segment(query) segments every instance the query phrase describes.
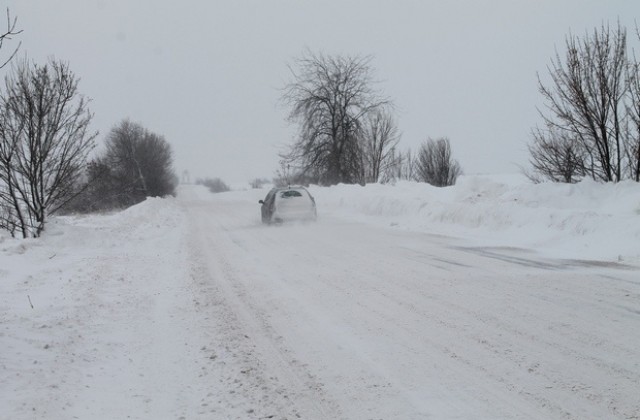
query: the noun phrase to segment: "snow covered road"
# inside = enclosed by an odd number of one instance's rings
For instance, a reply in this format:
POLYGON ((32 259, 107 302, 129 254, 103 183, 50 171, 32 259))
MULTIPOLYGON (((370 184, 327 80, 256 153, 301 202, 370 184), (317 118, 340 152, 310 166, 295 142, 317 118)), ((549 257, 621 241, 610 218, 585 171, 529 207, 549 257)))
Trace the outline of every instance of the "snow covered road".
POLYGON ((0 261, 14 264, 0 271, 14 282, 4 287, 0 338, 0 418, 22 419, 115 418, 152 419, 569 419, 640 418, 640 272, 636 266, 618 263, 544 258, 534 252, 514 247, 477 247, 462 239, 349 221, 320 208, 318 223, 262 226, 257 201, 265 192, 258 190, 212 195, 199 188, 183 188, 177 200, 150 200, 119 215, 71 219, 41 245, 9 246, 0 261), (26 294, 34 300, 34 309, 27 307, 26 294), (34 262, 33 268, 24 268, 23 261, 34 262))
POLYGON ((259 225, 256 203, 250 194, 207 202, 185 201, 192 223, 192 249, 198 249, 204 270, 238 319, 237 325, 250 339, 252 356, 259 365, 255 373, 273 389, 281 388, 291 402, 289 409, 305 418, 385 419, 418 418, 632 418, 640 416, 640 356, 638 352, 640 280, 639 271, 628 266, 580 261, 546 260, 520 249, 489 249, 466 247, 462 240, 351 223, 325 216, 316 224, 270 227, 259 225))

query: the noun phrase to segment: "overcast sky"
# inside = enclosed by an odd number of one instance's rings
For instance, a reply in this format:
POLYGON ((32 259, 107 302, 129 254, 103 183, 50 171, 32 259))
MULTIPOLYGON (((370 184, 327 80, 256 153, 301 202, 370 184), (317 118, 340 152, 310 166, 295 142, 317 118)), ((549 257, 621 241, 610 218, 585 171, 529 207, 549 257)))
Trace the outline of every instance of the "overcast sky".
POLYGON ((291 79, 287 66, 306 49, 327 54, 371 55, 379 89, 395 101, 402 148, 416 150, 427 137, 449 137, 454 154, 467 174, 518 172, 526 163, 531 128, 541 121, 535 108, 541 105, 535 73, 544 74, 556 48, 563 53, 566 33, 581 34, 604 23, 619 21, 629 29, 631 43, 638 45, 637 37, 631 34, 640 13, 639 0, 424 0, 420 1, 280 0, 12 0, 5 2, 23 30, 21 53, 42 64, 49 56, 66 61, 81 80, 80 91, 92 99, 91 109, 95 114, 93 128, 100 131, 100 143, 110 128, 126 117, 165 137, 173 146, 178 174, 187 169, 194 177, 219 177, 228 182, 242 182, 258 177, 272 177, 278 166, 278 153, 294 140, 297 128, 286 121, 287 109, 279 101, 282 87, 291 79))

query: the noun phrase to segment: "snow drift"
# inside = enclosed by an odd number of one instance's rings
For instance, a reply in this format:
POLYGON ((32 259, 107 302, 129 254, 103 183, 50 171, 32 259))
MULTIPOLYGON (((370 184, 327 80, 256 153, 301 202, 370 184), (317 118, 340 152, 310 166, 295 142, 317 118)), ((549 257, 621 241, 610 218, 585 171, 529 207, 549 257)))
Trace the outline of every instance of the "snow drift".
POLYGON ((640 184, 631 181, 614 184, 603 184, 588 180, 575 184, 561 184, 551 183, 533 184, 520 175, 504 176, 462 176, 454 187, 443 188, 412 182, 399 182, 394 185, 371 184, 366 186, 340 185, 328 188, 314 187, 310 189, 317 200, 319 215, 326 214, 409 230, 414 230, 460 237, 475 245, 492 246, 513 246, 531 248, 545 255, 553 257, 616 260, 637 260, 640 256, 640 250, 637 245, 640 241, 640 184))

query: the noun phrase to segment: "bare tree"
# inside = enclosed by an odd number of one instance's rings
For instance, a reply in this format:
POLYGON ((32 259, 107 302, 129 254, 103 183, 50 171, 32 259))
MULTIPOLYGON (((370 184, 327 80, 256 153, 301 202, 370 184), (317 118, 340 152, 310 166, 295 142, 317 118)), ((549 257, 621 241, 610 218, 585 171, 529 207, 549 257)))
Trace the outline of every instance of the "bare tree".
POLYGON ((118 125, 112 128, 107 137, 106 144, 106 151, 102 159, 109 169, 111 180, 117 187, 118 193, 121 197, 120 204, 125 207, 139 202, 150 196, 164 196, 174 194, 177 183, 173 167, 173 155, 170 144, 161 136, 146 130, 142 125, 125 120, 118 125))
POLYGON ((373 90, 371 57, 325 56, 321 54, 308 53, 296 61, 296 69, 290 68, 294 79, 284 88, 283 101, 291 107, 289 120, 300 124, 299 138, 291 147, 289 151, 281 156, 287 163, 295 168, 294 172, 306 175, 312 174, 317 175, 317 182, 324 184, 363 182, 363 165, 361 143, 363 124, 366 116, 389 102, 373 90))
POLYGON ((545 86, 539 78, 539 89, 547 103, 548 116, 540 112, 546 126, 554 128, 550 133, 559 133, 561 138, 556 141, 561 143, 563 138, 571 138, 579 142, 590 163, 588 170, 593 179, 616 182, 622 179, 624 162, 624 106, 623 99, 625 94, 624 71, 626 67, 626 30, 619 25, 613 30, 605 26, 582 39, 569 35, 566 40, 566 55, 564 63, 557 53, 548 71, 552 79, 550 86, 545 86))
MULTIPOLYGON (((630 178, 640 183, 640 63, 635 60, 629 63, 627 69, 628 98, 626 109, 628 117, 627 123, 625 126, 627 133, 626 155, 628 164, 630 178)), ((636 32, 640 40, 640 31, 636 27, 636 32)))
POLYGON ((535 182, 539 181, 541 177, 556 182, 575 183, 587 174, 584 149, 579 140, 566 131, 560 131, 551 126, 549 129, 545 131, 538 129, 533 133, 533 143, 529 145, 530 161, 533 170, 533 174, 527 174, 528 177, 535 182))
POLYGON ((370 113, 365 122, 363 132, 362 146, 364 166, 364 172, 365 182, 377 182, 382 181, 387 171, 394 163, 394 157, 395 149, 399 141, 399 136, 397 126, 392 116, 386 110, 380 109, 375 112, 370 113))
POLYGON ((407 149, 405 152, 399 151, 397 147, 393 147, 389 150, 387 162, 381 171, 379 182, 384 183, 393 182, 399 180, 415 180, 416 159, 414 157, 411 149, 407 149))
POLYGON ((97 133, 90 133, 88 129, 92 116, 87 107, 87 101, 78 91, 78 80, 65 63, 52 61, 42 66, 31 64, 26 60, 13 68, 11 74, 5 78, 5 89, 0 95, 0 199, 3 211, 0 215, 0 227, 7 229, 14 235, 18 232, 25 238, 30 236, 39 237, 44 228, 47 216, 61 207, 76 193, 75 186, 83 171, 87 155, 93 147, 97 133))
POLYGON ((434 186, 441 187, 454 185, 458 177, 462 172, 461 168, 458 162, 452 158, 451 149, 449 139, 445 138, 441 138, 437 140, 428 139, 421 147, 418 154, 416 164, 416 179, 422 182, 426 182, 434 186))
MULTIPOLYGON (((6 14, 6 28, 4 32, 0 34, 0 50, 4 47, 6 41, 11 41, 13 37, 23 32, 23 31, 17 29, 17 17, 12 18, 9 10, 7 7, 6 14)), ((4 61, 1 61, 0 68, 4 68, 16 55, 22 43, 18 43, 18 44, 4 61)))
POLYGON ((400 179, 407 180, 416 180, 417 176, 417 159, 415 155, 411 150, 412 149, 407 149, 405 153, 400 157, 401 169, 400 175, 400 179))

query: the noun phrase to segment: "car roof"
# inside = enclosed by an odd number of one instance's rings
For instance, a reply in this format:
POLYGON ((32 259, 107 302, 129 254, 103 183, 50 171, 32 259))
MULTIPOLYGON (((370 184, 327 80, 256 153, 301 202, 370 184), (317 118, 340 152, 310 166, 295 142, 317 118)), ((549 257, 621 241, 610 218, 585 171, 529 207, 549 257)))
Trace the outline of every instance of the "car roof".
POLYGON ((291 185, 293 186, 283 187, 275 187, 271 190, 276 192, 290 190, 297 190, 297 189, 306 191, 306 188, 302 186, 296 185, 291 185))

